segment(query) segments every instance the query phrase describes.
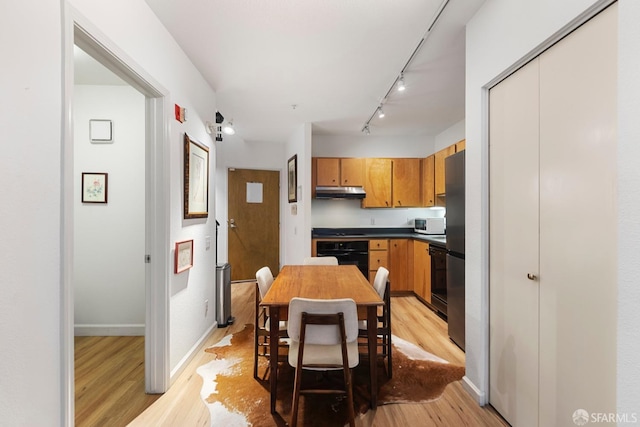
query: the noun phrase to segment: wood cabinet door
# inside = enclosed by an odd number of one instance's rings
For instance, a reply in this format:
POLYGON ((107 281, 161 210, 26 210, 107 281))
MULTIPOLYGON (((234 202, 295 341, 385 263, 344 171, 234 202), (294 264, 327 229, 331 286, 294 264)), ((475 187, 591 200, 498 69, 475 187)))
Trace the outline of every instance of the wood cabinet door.
POLYGON ((429 207, 435 206, 435 188, 434 184, 435 168, 435 155, 430 156, 422 160, 422 206, 429 207))
POLYGON ((413 271, 414 275, 414 279, 413 284, 415 293, 428 303, 431 303, 431 261, 429 253, 429 243, 418 241, 414 241, 414 267, 413 271))
POLYGON ((455 153, 455 145, 451 145, 435 153, 435 173, 434 177, 435 193, 437 195, 445 194, 445 158, 455 153))
POLYGON ((455 144, 455 152, 457 153, 461 151, 465 150, 466 146, 466 140, 464 139, 455 144))
POLYGON ((392 159, 392 185, 393 207, 418 207, 422 205, 421 195, 422 189, 421 181, 422 183, 421 159, 417 158, 406 158, 402 159, 392 159))
POLYGON ((316 186, 338 186, 340 181, 340 159, 336 158, 316 158, 316 186))
POLYGON ((361 158, 342 158, 340 161, 340 186, 365 186, 365 159, 361 158))
POLYGON ((391 239, 389 246, 389 279, 391 283, 391 291, 413 291, 410 288, 408 263, 409 259, 409 239, 391 239))
POLYGON ((390 159, 370 158, 365 159, 365 186, 366 196, 362 202, 362 207, 392 207, 391 198, 392 161, 390 159))

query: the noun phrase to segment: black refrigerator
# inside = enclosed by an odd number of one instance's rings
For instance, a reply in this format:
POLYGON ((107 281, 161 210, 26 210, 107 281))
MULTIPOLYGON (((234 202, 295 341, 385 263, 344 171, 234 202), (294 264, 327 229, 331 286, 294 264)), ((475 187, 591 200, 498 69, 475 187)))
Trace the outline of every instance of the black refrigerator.
POLYGON ((446 246, 447 250, 446 263, 447 302, 448 332, 450 339, 458 345, 461 349, 465 350, 465 150, 445 158, 446 205, 446 246))

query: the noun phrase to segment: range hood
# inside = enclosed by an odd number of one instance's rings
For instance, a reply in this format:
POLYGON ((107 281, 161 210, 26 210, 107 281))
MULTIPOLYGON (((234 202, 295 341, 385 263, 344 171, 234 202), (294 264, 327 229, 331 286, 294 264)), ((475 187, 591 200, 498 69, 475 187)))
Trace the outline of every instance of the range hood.
POLYGON ((317 186, 316 189, 316 199, 362 199, 366 197, 366 193, 363 187, 337 187, 317 186))

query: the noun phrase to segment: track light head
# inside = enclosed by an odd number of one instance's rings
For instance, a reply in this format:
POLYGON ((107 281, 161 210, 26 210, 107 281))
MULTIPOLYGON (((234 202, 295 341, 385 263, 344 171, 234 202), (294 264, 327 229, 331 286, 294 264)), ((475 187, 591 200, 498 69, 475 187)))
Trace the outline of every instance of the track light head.
POLYGON ((403 91, 407 88, 405 86, 403 74, 401 74, 397 84, 397 90, 402 92, 403 91))
POLYGON ((225 124, 223 128, 223 132, 228 135, 233 135, 235 134, 235 130, 233 126, 233 120, 231 119, 225 124))
POLYGON ((378 118, 384 118, 385 116, 385 114, 382 108, 382 106, 379 106, 378 109, 378 118))

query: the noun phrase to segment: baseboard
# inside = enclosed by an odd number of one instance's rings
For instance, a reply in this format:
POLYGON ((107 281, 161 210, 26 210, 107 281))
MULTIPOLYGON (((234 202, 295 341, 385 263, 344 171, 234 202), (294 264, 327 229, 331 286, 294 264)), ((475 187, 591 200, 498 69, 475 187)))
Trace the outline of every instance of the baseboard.
POLYGON ((488 403, 486 393, 482 392, 471 382, 467 376, 463 376, 462 383, 464 389, 472 396, 479 406, 483 406, 488 403))
POLYGON ((145 324, 122 324, 114 325, 76 324, 74 327, 74 335, 77 336, 145 336, 145 324))
POLYGON ((178 363, 175 368, 171 371, 170 376, 170 384, 172 385, 174 382, 185 369, 191 360, 193 359, 213 330, 217 328, 218 323, 214 322, 212 326, 205 331, 205 332, 197 341, 182 359, 178 363))

